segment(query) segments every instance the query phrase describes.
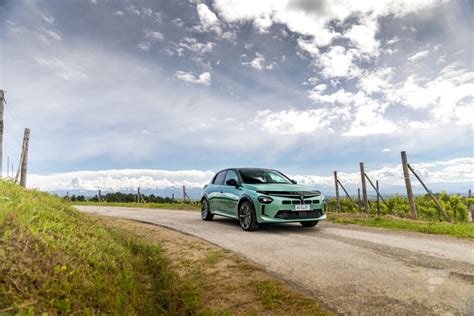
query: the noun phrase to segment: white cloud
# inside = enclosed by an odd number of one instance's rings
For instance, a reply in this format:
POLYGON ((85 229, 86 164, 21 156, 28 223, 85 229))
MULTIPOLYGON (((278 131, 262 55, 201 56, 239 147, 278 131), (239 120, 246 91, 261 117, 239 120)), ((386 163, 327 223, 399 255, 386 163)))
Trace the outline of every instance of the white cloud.
POLYGON ((131 5, 130 5, 125 9, 129 12, 135 15, 141 15, 140 9, 139 11, 135 6, 131 5))
POLYGON ((48 68, 54 71, 55 75, 65 80, 78 79, 84 79, 88 77, 79 67, 72 64, 69 64, 60 59, 56 57, 43 58, 41 57, 34 57, 34 59, 40 66, 48 68))
POLYGON ((185 37, 179 44, 180 47, 193 51, 199 54, 203 54, 206 53, 211 52, 215 45, 215 44, 211 42, 203 43, 198 42, 197 40, 193 38, 185 37))
POLYGON ((343 104, 349 104, 353 102, 354 94, 350 92, 345 91, 344 89, 340 89, 334 93, 328 94, 321 94, 325 89, 326 84, 320 84, 309 91, 309 98, 316 102, 323 103, 329 103, 336 104, 334 103, 343 104))
POLYGON ((384 115, 387 105, 373 99, 368 98, 361 93, 357 93, 355 100, 356 110, 354 114, 354 120, 352 121, 348 130, 342 133, 343 136, 352 137, 363 137, 381 134, 390 134, 399 130, 397 124, 386 118, 384 115))
POLYGON ((195 74, 191 72, 178 71, 175 73, 175 77, 180 80, 192 83, 202 84, 205 85, 209 85, 211 80, 211 75, 209 72, 205 72, 199 75, 195 74))
POLYGON ((123 11, 119 10, 118 10, 113 14, 116 16, 124 16, 125 15, 123 11))
POLYGON ((53 31, 44 29, 44 32, 51 38, 57 41, 63 40, 62 39, 62 37, 57 33, 53 31))
POLYGON ((142 50, 147 51, 151 48, 151 43, 149 42, 144 41, 140 42, 137 46, 138 48, 142 50))
POLYGON ((320 55, 317 59, 317 64, 322 67, 322 75, 327 78, 333 78, 338 77, 351 78, 359 76, 361 72, 358 66, 353 63, 354 55, 354 50, 346 48, 342 46, 333 46, 325 53, 320 55))
POLYGON ((236 37, 236 33, 235 32, 227 31, 222 34, 221 38, 228 41, 234 41, 236 37))
POLYGON ((242 62, 242 65, 248 65, 253 68, 259 70, 260 70, 264 69, 265 59, 262 54, 256 53, 256 56, 252 61, 248 62, 242 62))
POLYGON ((175 171, 146 169, 124 169, 120 170, 82 171, 69 172, 46 175, 29 175, 29 187, 38 188, 44 191, 67 190, 88 190, 95 191, 99 190, 110 191, 119 191, 136 190, 139 186, 143 189, 155 189, 176 188, 184 185, 189 188, 201 188, 208 183, 215 173, 211 171, 189 170, 175 171))
POLYGON ((427 50, 423 50, 407 58, 407 59, 409 62, 413 62, 423 58, 427 56, 429 53, 429 51, 427 50))
POLYGON ((260 127, 263 130, 273 134, 305 134, 315 132, 315 131, 329 126, 330 122, 329 120, 330 112, 325 109, 317 109, 302 111, 290 108, 290 109, 277 112, 274 112, 270 110, 257 111, 255 121, 260 127))
POLYGON ((163 40, 164 38, 163 34, 160 32, 156 31, 146 30, 145 33, 145 37, 154 40, 163 40))
POLYGON ((221 29, 219 20, 214 12, 212 12, 206 4, 202 3, 198 3, 197 6, 197 11, 201 24, 202 29, 205 31, 213 31, 217 33, 219 36, 222 32, 222 29, 221 29))
POLYGON ((459 125, 471 125, 472 123, 463 116, 470 112, 469 107, 472 107, 472 91, 474 91, 474 72, 466 70, 460 63, 453 63, 443 68, 435 79, 427 82, 419 79, 414 75, 411 76, 399 86, 387 93, 387 98, 393 102, 398 102, 403 105, 415 109, 429 109, 436 124, 444 124, 453 122, 459 125))
POLYGON ((55 20, 53 16, 48 16, 44 15, 42 16, 43 20, 45 20, 47 23, 52 24, 53 24, 55 20))
POLYGON ((387 88, 390 84, 389 82, 392 77, 393 73, 393 68, 380 68, 372 72, 366 71, 364 74, 359 80, 358 87, 365 92, 370 95, 370 94, 380 92, 387 88))
POLYGON ((433 127, 433 124, 429 122, 423 121, 410 121, 408 124, 409 127, 415 130, 424 129, 430 128, 433 127))
POLYGON ((150 8, 142 8, 141 12, 145 15, 148 16, 152 16, 153 14, 153 10, 150 8))
POLYGON ((387 153, 392 151, 388 148, 385 148, 380 151, 382 152, 386 152, 387 153))
POLYGON ((367 38, 375 34, 377 26, 371 23, 376 23, 378 17, 392 15, 399 17, 431 7, 439 5, 442 1, 412 1, 408 0, 360 1, 345 0, 341 1, 301 1, 279 0, 215 0, 214 5, 221 17, 230 23, 248 21, 258 24, 263 19, 266 25, 273 23, 280 23, 286 25, 290 31, 304 35, 311 36, 318 46, 328 46, 332 40, 340 35, 328 26, 331 21, 342 21, 351 16, 361 16, 368 19, 351 33, 350 38, 358 45, 365 50, 373 52, 374 42, 367 38))
POLYGON ((260 33, 264 33, 268 32, 268 30, 273 23, 270 17, 268 16, 263 16, 255 19, 253 23, 254 25, 260 33))
POLYGON ((380 43, 375 37, 375 36, 379 29, 378 22, 372 19, 365 19, 362 24, 358 24, 353 26, 349 31, 343 35, 351 40, 355 47, 357 47, 362 54, 366 54, 370 56, 379 56, 379 51, 380 43))
POLYGON ((177 26, 180 27, 184 26, 184 23, 181 18, 176 18, 171 21, 171 22, 177 26))

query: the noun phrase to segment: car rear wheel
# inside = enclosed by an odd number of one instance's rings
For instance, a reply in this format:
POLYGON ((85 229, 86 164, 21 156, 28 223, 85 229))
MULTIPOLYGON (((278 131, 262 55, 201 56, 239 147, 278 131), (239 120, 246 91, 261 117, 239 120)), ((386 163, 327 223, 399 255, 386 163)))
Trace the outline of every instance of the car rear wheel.
POLYGON ((214 216, 210 211, 209 202, 206 200, 208 199, 203 199, 201 203, 201 216, 204 221, 210 221, 212 220, 214 216))
POLYGON ((304 227, 313 227, 317 225, 318 223, 318 221, 307 221, 303 222, 300 222, 300 224, 304 227))
POLYGON ((258 230, 259 226, 256 220, 255 212, 253 206, 250 202, 246 201, 241 204, 241 205, 239 209, 239 218, 240 224, 243 230, 248 231, 253 231, 258 230))

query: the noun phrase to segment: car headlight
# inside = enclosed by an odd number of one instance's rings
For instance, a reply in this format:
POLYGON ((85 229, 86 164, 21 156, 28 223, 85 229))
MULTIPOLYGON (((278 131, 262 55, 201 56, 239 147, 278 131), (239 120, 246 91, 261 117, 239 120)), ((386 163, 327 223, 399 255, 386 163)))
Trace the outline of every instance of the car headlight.
POLYGON ((274 200, 270 197, 266 196, 259 196, 258 199, 259 202, 263 204, 269 204, 274 200))

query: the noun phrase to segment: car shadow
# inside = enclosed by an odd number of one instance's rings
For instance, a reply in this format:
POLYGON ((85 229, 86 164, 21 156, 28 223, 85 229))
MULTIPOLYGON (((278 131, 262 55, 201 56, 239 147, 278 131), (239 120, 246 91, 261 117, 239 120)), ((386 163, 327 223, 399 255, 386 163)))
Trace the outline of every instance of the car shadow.
MULTIPOLYGON (((292 223, 264 224, 260 224, 260 229, 252 233, 289 233, 308 234, 316 232, 321 231, 321 223, 314 227, 302 227, 297 221, 296 223, 292 223)), ((212 221, 218 224, 234 228, 241 230, 238 220, 222 217, 216 217, 212 221)))

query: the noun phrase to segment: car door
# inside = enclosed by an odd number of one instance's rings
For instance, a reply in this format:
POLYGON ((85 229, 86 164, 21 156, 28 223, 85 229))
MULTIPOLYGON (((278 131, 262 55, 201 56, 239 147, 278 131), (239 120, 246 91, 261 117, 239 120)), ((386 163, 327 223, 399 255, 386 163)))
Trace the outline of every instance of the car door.
POLYGON ((220 171, 215 177, 213 183, 210 185, 212 186, 211 190, 209 190, 208 194, 208 198, 211 212, 216 213, 223 213, 222 199, 224 182, 227 170, 223 170, 225 171, 220 171))
POLYGON ((237 211, 238 203, 240 196, 241 192, 241 188, 237 187, 233 185, 226 185, 227 181, 232 179, 239 183, 239 179, 237 173, 233 170, 228 170, 225 178, 223 187, 221 200, 222 202, 222 209, 224 213, 230 216, 237 218, 237 211))

